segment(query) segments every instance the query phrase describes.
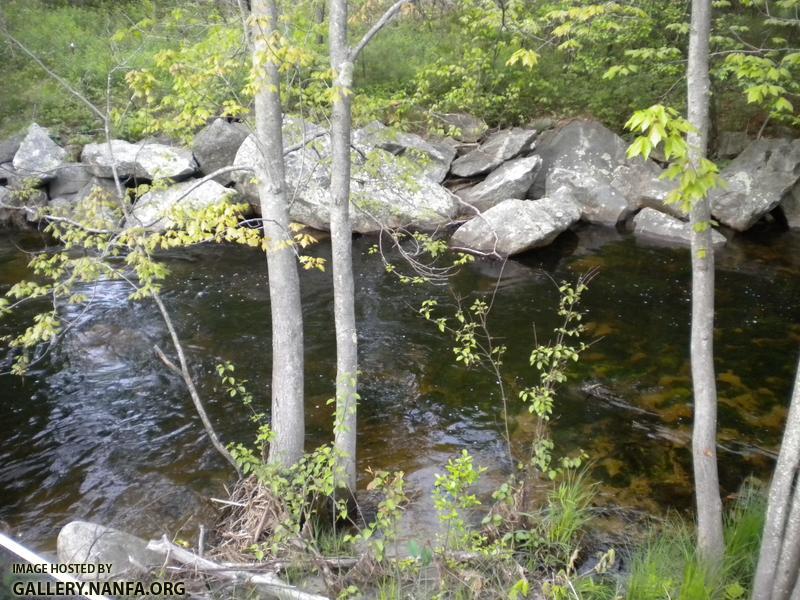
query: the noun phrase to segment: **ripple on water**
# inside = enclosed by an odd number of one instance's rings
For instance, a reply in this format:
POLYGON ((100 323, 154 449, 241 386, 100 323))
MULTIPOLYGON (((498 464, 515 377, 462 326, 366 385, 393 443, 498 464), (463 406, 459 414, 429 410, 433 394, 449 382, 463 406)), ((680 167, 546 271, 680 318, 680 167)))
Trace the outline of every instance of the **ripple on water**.
MULTIPOLYGON (((198 494, 221 494, 230 474, 209 444, 180 381, 165 370, 152 353, 156 343, 168 352, 169 345, 154 307, 128 304, 128 292, 120 282, 103 282, 94 292, 98 300, 88 312, 72 310, 64 317, 78 321, 56 353, 26 379, 3 377, 4 418, 0 423, 0 517, 38 547, 52 548, 57 528, 72 518, 88 518, 128 526, 144 536, 179 527, 189 512, 209 515, 198 494)), ((556 282, 599 268, 584 302, 593 346, 559 396, 551 428, 558 447, 566 453, 583 449, 596 459, 593 475, 602 482, 602 501, 658 510, 691 506, 689 438, 691 395, 688 358, 689 268, 686 250, 643 246, 611 229, 589 228, 562 237, 551 247, 506 264, 477 261, 453 280, 451 288, 467 300, 472 293, 487 294, 500 282, 489 326, 510 347, 505 362, 505 381, 511 400, 510 428, 514 449, 524 453, 536 427, 529 414, 514 403, 516 390, 535 381, 527 360, 535 333, 542 339, 555 326, 556 282), (615 394, 602 401, 581 392, 580 383, 595 378, 615 394)), ((483 370, 467 371, 454 363, 451 343, 415 313, 423 299, 431 297, 444 309, 453 302, 447 289, 400 286, 367 251, 370 239, 356 239, 357 306, 361 363, 360 466, 404 470, 414 497, 429 496, 436 472, 464 447, 487 469, 478 492, 484 499, 507 472, 501 403, 491 376, 483 370)), ((718 256, 717 344, 720 399, 720 459, 724 491, 732 493, 747 474, 768 475, 781 432, 800 336, 800 234, 785 234, 768 239, 737 236, 718 256)), ((211 416, 225 441, 250 441, 253 427, 238 404, 219 391, 213 365, 231 359, 264 407, 271 359, 268 293, 262 256, 242 248, 202 248, 172 253, 169 262, 177 283, 164 294, 191 358, 211 416)), ((330 439, 331 408, 324 401, 332 396, 335 373, 330 274, 303 272, 309 445, 330 439)), ((0 290, 25 276, 24 259, 9 238, 0 241, 0 290)), ((404 528, 406 537, 430 535, 436 519, 428 507, 408 511, 404 528)), ((314 253, 330 259, 330 247, 323 242, 314 253)), ((0 335, 16 324, 0 322, 0 335)))

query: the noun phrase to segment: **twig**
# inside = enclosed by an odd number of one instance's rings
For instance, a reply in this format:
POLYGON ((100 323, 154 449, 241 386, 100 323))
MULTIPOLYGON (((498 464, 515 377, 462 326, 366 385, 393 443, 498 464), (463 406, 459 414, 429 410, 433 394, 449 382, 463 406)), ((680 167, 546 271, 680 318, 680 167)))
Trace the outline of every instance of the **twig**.
POLYGON ((276 575, 268 573, 254 574, 237 570, 230 570, 219 564, 199 556, 171 543, 165 535, 161 540, 152 540, 147 544, 147 549, 166 556, 167 562, 171 559, 181 564, 189 566, 195 571, 204 572, 213 572, 226 579, 233 581, 247 583, 267 588, 272 595, 280 600, 330 600, 326 597, 304 592, 280 580, 276 575))
POLYGON ((164 363, 172 370, 181 376, 188 390, 197 412, 212 443, 217 450, 233 467, 240 478, 242 474, 240 468, 226 447, 221 443, 207 414, 190 372, 183 348, 171 318, 159 294, 154 292, 152 296, 161 314, 170 336, 179 361, 180 367, 177 366, 165 356, 163 352, 156 346, 156 352, 164 363))
POLYGON ((391 21, 405 4, 414 3, 416 0, 399 0, 393 4, 373 26, 369 29, 355 48, 351 51, 350 60, 355 62, 359 55, 377 33, 391 21))

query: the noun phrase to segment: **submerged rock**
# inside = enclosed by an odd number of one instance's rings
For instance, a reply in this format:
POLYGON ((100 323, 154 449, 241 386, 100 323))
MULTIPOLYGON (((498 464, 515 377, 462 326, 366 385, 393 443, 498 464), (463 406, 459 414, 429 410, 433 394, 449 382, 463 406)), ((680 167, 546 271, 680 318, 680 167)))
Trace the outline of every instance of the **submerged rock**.
POLYGON ((501 202, 463 225, 456 231, 451 239, 452 246, 482 253, 497 254, 503 257, 518 254, 531 249, 548 245, 560 234, 580 219, 580 209, 567 193, 559 193, 558 197, 535 200, 525 200, 511 199, 501 202))
MULTIPOLYGON (((682 221, 651 208, 644 208, 633 218, 633 231, 635 235, 652 240, 688 246, 691 244, 692 227, 690 223, 682 221)), ((726 238, 718 231, 712 230, 712 247, 720 247, 726 243, 726 238)))
POLYGON ((14 156, 12 163, 14 168, 21 177, 34 180, 39 184, 43 183, 52 179, 56 176, 55 170, 64 164, 67 152, 55 143, 50 137, 47 130, 33 123, 28 129, 26 134, 14 156))
MULTIPOLYGON (((241 145, 251 132, 245 124, 237 122, 230 122, 226 119, 217 118, 209 125, 196 134, 194 139, 192 150, 201 172, 206 175, 225 167, 233 165, 237 153, 241 145)), ((214 180, 223 185, 227 185, 234 182, 233 173, 227 173, 215 177, 214 180)))
POLYGON ((492 135, 476 149, 460 157, 453 162, 451 169, 452 174, 459 177, 471 177, 487 173, 520 154, 532 149, 538 131, 514 128, 507 130, 502 130, 492 135))
POLYGON ((713 216, 721 223, 739 231, 746 231, 765 215, 775 208, 789 195, 800 177, 800 140, 778 139, 762 139, 752 143, 720 173, 727 184, 725 188, 712 190, 710 196, 713 216))
POLYGON ((197 165, 190 150, 150 141, 131 143, 124 140, 111 140, 110 145, 106 142, 89 144, 84 147, 80 160, 87 164, 94 175, 103 178, 114 178, 112 166, 116 165, 117 174, 121 179, 134 178, 151 180, 165 178, 176 180, 184 179, 196 173, 197 165))
MULTIPOLYGON (((524 198, 532 184, 542 164, 542 159, 538 156, 513 159, 505 163, 500 167, 492 172, 484 181, 472 187, 459 191, 458 195, 464 203, 468 204, 480 211, 484 211, 509 198, 524 198)), ((468 214, 470 211, 461 211, 468 214)))
POLYGON ((131 579, 138 573, 142 574, 163 563, 163 557, 157 553, 147 550, 147 542, 133 535, 108 527, 84 521, 72 521, 62 528, 57 539, 57 555, 60 563, 111 564, 111 577, 124 576, 131 579))

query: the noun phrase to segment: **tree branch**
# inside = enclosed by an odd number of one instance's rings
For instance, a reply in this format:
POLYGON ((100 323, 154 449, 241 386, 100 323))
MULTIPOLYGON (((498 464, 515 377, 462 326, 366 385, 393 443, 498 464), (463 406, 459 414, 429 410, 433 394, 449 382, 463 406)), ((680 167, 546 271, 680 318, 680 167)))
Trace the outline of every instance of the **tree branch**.
POLYGON ((101 111, 89 100, 64 79, 53 71, 40 59, 21 42, 11 35, 5 27, 1 27, 0 33, 13 43, 28 56, 51 77, 80 101, 105 123, 107 119, 106 115, 101 111))
POLYGON ((153 293, 152 297, 158 307, 168 331, 179 361, 180 368, 170 361, 156 345, 156 351, 167 366, 182 377, 187 387, 198 414, 212 443, 219 453, 233 466, 237 473, 241 478, 241 471, 238 465, 230 453, 220 441, 206 412, 189 370, 181 342, 168 311, 158 293, 153 293))
POLYGON ((356 47, 351 51, 350 58, 352 62, 356 61, 359 55, 369 43, 399 12, 402 7, 407 4, 413 4, 417 0, 399 0, 393 4, 362 38, 356 47))
POLYGON ((165 536, 160 540, 151 540, 146 549, 165 555, 167 560, 171 559, 196 571, 205 572, 237 582, 242 582, 264 587, 269 590, 270 595, 281 600, 328 600, 327 597, 304 592, 280 580, 276 575, 269 573, 262 573, 256 574, 238 570, 232 570, 224 566, 199 556, 172 543, 165 536))

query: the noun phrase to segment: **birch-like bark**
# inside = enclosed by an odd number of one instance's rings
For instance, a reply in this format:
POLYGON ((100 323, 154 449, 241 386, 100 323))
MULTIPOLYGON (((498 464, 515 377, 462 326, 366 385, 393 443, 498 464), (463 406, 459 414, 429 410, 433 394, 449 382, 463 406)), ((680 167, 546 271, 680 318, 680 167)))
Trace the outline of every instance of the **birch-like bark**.
MULTIPOLYGON (((717 397, 713 350, 715 277, 710 221, 711 217, 708 197, 696 202, 691 211, 690 220, 692 225, 691 244, 692 284, 691 363, 694 397, 694 421, 692 446, 698 526, 698 550, 701 557, 711 565, 720 565, 724 550, 722 511, 719 485, 716 444, 717 397)), ((710 82, 709 73, 709 43, 711 16, 711 0, 693 0, 689 49, 687 80, 688 119, 695 129, 688 137, 689 155, 693 168, 698 169, 706 155, 708 142, 710 82)))
POLYGON ((354 277, 352 259, 352 234, 349 210, 351 162, 350 153, 351 127, 351 107, 353 66, 347 41, 347 0, 330 0, 329 15, 329 41, 331 65, 335 75, 335 96, 331 125, 332 165, 331 178, 331 233, 337 363, 336 392, 335 446, 337 462, 335 475, 337 486, 354 492, 356 484, 357 400, 357 336, 354 299, 354 277))
POLYGON ((399 13, 401 7, 412 0, 397 0, 363 37, 354 49, 349 48, 347 37, 347 25, 348 7, 347 0, 329 0, 329 44, 331 63, 335 76, 335 95, 331 125, 332 167, 331 182, 331 221, 332 265, 334 288, 334 310, 337 355, 335 445, 337 460, 335 479, 337 486, 354 492, 356 484, 357 410, 357 380, 358 376, 357 335, 354 301, 354 277, 352 261, 352 231, 349 211, 350 203, 350 178, 351 168, 350 149, 352 122, 351 104, 354 63, 359 54, 374 36, 399 13))
POLYGON ((278 15, 276 0, 252 0, 251 35, 253 47, 253 66, 258 78, 255 102, 256 137, 262 158, 256 169, 264 235, 269 244, 267 254, 272 330, 271 418, 274 438, 270 446, 268 462, 288 466, 298 461, 304 453, 304 369, 302 312, 298 269, 292 246, 284 163, 282 129, 282 109, 280 97, 280 74, 270 44, 272 37, 277 33, 278 15))
POLYGON ((797 485, 800 472, 800 364, 799 364, 785 430, 768 497, 768 502, 758 564, 754 578, 752 600, 793 600, 800 595, 800 579, 798 575, 798 556, 800 552, 800 490, 797 485), (793 585, 796 591, 790 597, 793 585))

